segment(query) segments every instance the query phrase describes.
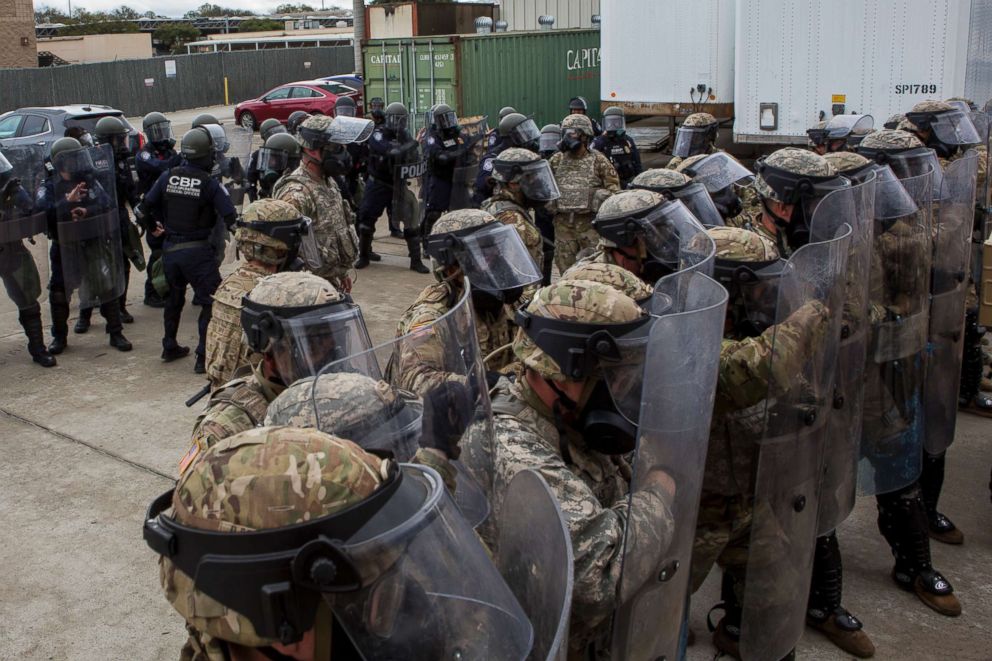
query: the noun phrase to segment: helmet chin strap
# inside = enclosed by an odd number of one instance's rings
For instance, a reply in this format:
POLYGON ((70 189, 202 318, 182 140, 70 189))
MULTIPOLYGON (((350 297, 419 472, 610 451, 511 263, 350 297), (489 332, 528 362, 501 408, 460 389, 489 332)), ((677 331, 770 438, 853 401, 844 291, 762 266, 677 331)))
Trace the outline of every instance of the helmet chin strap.
POLYGON ((764 211, 772 218, 777 229, 775 236, 777 247, 779 254, 783 256, 787 254, 784 235, 792 219, 784 220, 772 211, 766 199, 762 197, 761 202, 764 211))

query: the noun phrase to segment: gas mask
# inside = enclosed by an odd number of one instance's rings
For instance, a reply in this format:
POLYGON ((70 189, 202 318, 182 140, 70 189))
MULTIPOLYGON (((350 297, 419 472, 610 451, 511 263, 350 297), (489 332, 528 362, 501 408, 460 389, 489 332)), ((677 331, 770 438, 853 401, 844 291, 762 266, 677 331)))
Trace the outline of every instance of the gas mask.
POLYGON ((565 153, 573 153, 577 151, 583 146, 584 142, 579 132, 573 130, 569 130, 564 132, 562 139, 559 144, 559 150, 565 153))
POLYGON ((344 176, 350 171, 352 165, 350 155, 344 146, 333 143, 324 147, 321 152, 321 165, 322 171, 327 177, 344 176))
POLYGON ((591 394, 583 407, 577 426, 587 446, 594 451, 608 455, 621 455, 630 453, 635 449, 638 427, 621 414, 616 405, 605 381, 598 380, 592 390, 591 394))
POLYGON ((721 216, 725 219, 733 218, 740 214, 743 210, 743 204, 736 192, 732 184, 710 195, 721 216))

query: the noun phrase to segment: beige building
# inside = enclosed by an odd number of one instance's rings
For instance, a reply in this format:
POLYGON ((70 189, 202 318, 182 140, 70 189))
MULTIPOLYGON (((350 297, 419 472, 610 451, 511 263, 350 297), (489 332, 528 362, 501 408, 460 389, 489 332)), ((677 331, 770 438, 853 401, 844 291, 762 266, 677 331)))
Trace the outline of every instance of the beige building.
POLYGON ((119 34, 104 34, 42 38, 37 40, 37 51, 47 51, 70 64, 101 62, 128 59, 145 59, 153 56, 151 33, 121 33, 119 34))
POLYGON ((29 67, 38 67, 33 9, 32 0, 0 0, 0 68, 29 67))

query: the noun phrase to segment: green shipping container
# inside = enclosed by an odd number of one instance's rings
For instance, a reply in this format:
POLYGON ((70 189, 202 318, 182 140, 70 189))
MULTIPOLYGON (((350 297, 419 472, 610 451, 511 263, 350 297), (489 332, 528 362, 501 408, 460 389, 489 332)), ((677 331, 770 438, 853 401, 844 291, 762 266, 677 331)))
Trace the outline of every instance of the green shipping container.
POLYGON ((591 114, 598 116, 600 89, 600 32, 596 30, 561 30, 462 36, 447 36, 367 41, 363 48, 365 71, 365 100, 380 96, 388 103, 399 101, 406 105, 411 114, 411 124, 415 130, 423 126, 425 114, 434 103, 446 103, 454 107, 460 116, 488 115, 495 120, 501 107, 511 105, 534 118, 538 126, 559 122, 568 113, 568 101, 575 96, 584 96, 589 103, 591 114))

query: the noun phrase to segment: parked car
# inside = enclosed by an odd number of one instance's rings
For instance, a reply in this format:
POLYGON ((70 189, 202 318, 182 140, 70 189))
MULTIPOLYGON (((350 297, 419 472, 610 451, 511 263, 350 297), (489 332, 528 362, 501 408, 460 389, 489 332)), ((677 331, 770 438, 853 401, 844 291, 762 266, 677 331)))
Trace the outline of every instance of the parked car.
POLYGON ((55 141, 64 136, 66 129, 72 127, 81 127, 92 133, 98 119, 107 116, 115 116, 121 119, 129 128, 132 139, 132 148, 138 149, 144 142, 144 136, 128 123, 122 112, 109 106, 93 104, 47 107, 30 107, 14 110, 0 115, 0 147, 19 145, 41 145, 49 148, 55 141))
POLYGON ((274 118, 285 124, 290 114, 299 110, 314 114, 334 115, 334 109, 337 99, 342 96, 354 97, 358 109, 358 115, 362 114, 361 98, 357 90, 334 81, 312 80, 284 84, 269 91, 257 98, 239 103, 235 108, 235 121, 240 125, 254 131, 264 119, 274 118))

